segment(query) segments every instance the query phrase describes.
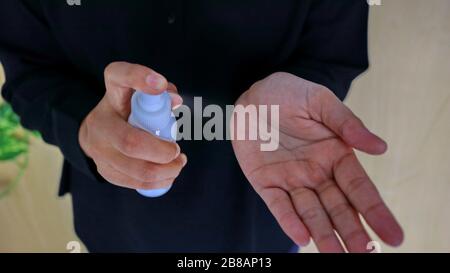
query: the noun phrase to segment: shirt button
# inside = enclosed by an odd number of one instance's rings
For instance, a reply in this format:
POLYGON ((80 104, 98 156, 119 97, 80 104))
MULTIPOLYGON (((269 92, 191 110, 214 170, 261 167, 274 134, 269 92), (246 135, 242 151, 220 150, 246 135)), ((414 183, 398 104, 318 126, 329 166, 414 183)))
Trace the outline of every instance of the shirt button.
POLYGON ((176 20, 176 15, 173 13, 171 13, 168 17, 168 24, 174 24, 176 20))

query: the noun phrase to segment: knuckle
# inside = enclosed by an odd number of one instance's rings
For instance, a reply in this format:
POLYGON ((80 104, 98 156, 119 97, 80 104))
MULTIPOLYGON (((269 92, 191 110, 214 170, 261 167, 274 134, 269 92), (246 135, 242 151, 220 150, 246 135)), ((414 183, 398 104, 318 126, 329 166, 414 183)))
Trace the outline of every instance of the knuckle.
POLYGON ((184 167, 184 166, 180 161, 180 163, 177 167, 175 172, 175 176, 177 177, 179 176, 181 172, 184 167))
POLYGON ((136 184, 136 183, 132 178, 128 178, 128 177, 126 178, 122 178, 122 180, 120 181, 110 182, 112 183, 125 188, 133 189, 137 189, 136 184))
POLYGON ((278 210, 278 208, 282 205, 284 197, 285 196, 278 196, 268 201, 267 204, 268 207, 274 210, 278 210))
POLYGON ((355 120, 355 118, 351 116, 347 116, 341 123, 338 127, 338 132, 343 135, 346 129, 349 128, 355 127, 356 123, 355 120))
POLYGON ((158 176, 156 168, 153 166, 146 166, 146 167, 142 172, 142 179, 146 182, 152 182, 157 180, 158 176))
POLYGON ((379 201, 375 203, 370 205, 362 211, 362 214, 366 216, 371 216, 369 215, 379 210, 385 208, 385 206, 383 202, 379 201))
POLYGON ((135 153, 138 146, 140 142, 140 138, 136 133, 132 132, 127 132, 121 139, 121 141, 119 145, 123 153, 127 155, 132 155, 135 153))
POLYGON ((178 91, 178 89, 176 85, 170 82, 168 84, 168 88, 169 90, 174 92, 177 93, 178 91))
POLYGON ((140 183, 138 188, 140 189, 147 190, 152 190, 161 188, 161 186, 156 183, 150 182, 142 182, 140 183))
POLYGON ((346 188, 346 192, 349 194, 347 195, 351 195, 353 194, 359 190, 366 184, 367 180, 365 177, 356 177, 358 178, 351 179, 348 183, 348 184, 346 188))
POLYGON ((313 193, 309 190, 305 188, 298 188, 291 191, 290 194, 293 199, 303 200, 306 202, 315 200, 314 199, 314 193, 313 193))
POLYGON ((320 245, 321 244, 330 241, 334 241, 336 239, 336 235, 332 232, 329 232, 322 234, 318 236, 316 240, 316 244, 320 245))
POLYGON ((184 166, 184 162, 182 157, 180 156, 178 156, 175 162, 175 167, 177 171, 181 171, 182 170, 184 166))
POLYGON ((124 84, 127 86, 132 86, 137 80, 137 74, 135 68, 132 66, 128 66, 124 73, 124 84))
POLYGON ((171 187, 175 182, 175 178, 170 178, 172 179, 168 179, 160 183, 160 188, 164 188, 171 187))
POLYGON ((340 194, 340 191, 335 187, 337 187, 335 183, 331 181, 328 181, 320 185, 316 188, 316 190, 320 197, 321 196, 327 197, 330 196, 336 196, 336 194, 340 194))
POLYGON ((154 185, 153 185, 150 183, 144 182, 142 182, 138 184, 136 188, 142 190, 150 190, 155 189, 154 185))
POLYGON ((80 139, 80 140, 79 144, 83 152, 89 157, 93 159, 95 159, 99 157, 98 145, 96 145, 95 141, 92 140, 92 136, 89 135, 84 138, 85 139, 80 139))
POLYGON ((179 176, 181 172, 181 168, 179 169, 178 169, 173 173, 174 179, 178 177, 179 176))
POLYGON ((340 134, 345 135, 346 131, 352 131, 361 127, 365 128, 364 127, 364 125, 361 119, 354 115, 351 110, 346 108, 345 113, 345 117, 338 126, 338 129, 337 129, 340 134))
POLYGON ((315 220, 319 218, 323 215, 323 212, 321 208, 317 207, 312 207, 307 209, 301 213, 301 217, 306 221, 310 221, 315 220))
POLYGON ((162 187, 166 187, 170 186, 175 182, 175 178, 170 178, 168 179, 167 179, 163 181, 160 183, 162 187))
POLYGON ((113 64, 110 64, 106 66, 104 70, 104 74, 103 72, 105 80, 107 80, 109 77, 111 69, 111 65, 113 64))
POLYGON ((110 76, 112 71, 119 65, 120 65, 120 62, 113 62, 109 64, 105 67, 104 72, 105 79, 108 79, 110 76))
POLYGON ((298 217, 294 211, 288 211, 283 213, 279 216, 279 220, 280 224, 284 225, 289 229, 293 228, 295 226, 286 226, 290 223, 291 223, 290 219, 294 218, 298 218, 298 217))
POLYGON ((137 188, 141 189, 148 190, 165 188, 169 187, 175 182, 175 178, 171 178, 158 182, 144 182, 140 183, 139 187, 137 188))
POLYGON ((338 218, 342 216, 347 213, 351 213, 352 211, 352 209, 348 203, 343 203, 336 205, 329 210, 329 214, 331 218, 338 218))
POLYGON ((166 164, 172 162, 178 155, 178 149, 176 146, 172 145, 168 147, 166 152, 162 152, 160 156, 161 163, 166 164))
POLYGON ((95 126, 97 118, 96 111, 95 110, 91 111, 85 118, 85 121, 84 121, 87 128, 91 128, 91 127, 95 126))
POLYGON ((344 240, 347 241, 354 241, 359 238, 367 238, 366 232, 363 230, 359 228, 357 229, 352 231, 344 235, 342 235, 344 240))
POLYGON ((272 80, 278 80, 282 79, 283 80, 288 79, 292 77, 293 77, 293 75, 289 73, 280 71, 270 74, 267 78, 267 80, 271 81, 272 80))

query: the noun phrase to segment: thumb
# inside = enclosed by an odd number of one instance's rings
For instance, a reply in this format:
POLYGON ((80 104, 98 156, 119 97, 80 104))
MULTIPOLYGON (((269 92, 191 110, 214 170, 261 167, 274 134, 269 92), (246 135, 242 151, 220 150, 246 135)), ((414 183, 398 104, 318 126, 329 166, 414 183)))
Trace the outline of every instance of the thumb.
POLYGON ((106 87, 108 91, 123 90, 121 91, 138 90, 150 94, 159 94, 166 90, 168 86, 168 83, 165 77, 150 68, 141 65, 122 62, 114 62, 107 66, 104 73, 106 87))
POLYGON ((319 88, 310 90, 307 92, 314 92, 314 94, 310 94, 309 111, 314 120, 322 123, 330 129, 342 139, 348 145, 358 150, 371 154, 377 155, 382 154, 387 150, 387 146, 386 142, 376 135, 369 131, 360 119, 346 106, 328 89, 322 86, 319 88))

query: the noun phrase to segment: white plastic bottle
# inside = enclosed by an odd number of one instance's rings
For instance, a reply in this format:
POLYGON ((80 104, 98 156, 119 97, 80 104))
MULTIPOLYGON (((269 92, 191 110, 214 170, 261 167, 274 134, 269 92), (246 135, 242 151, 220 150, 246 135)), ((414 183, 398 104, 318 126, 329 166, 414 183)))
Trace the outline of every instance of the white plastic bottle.
MULTIPOLYGON (((176 120, 172 112, 171 103, 171 98, 167 91, 164 92, 158 95, 150 95, 137 90, 133 95, 131 101, 131 112, 128 121, 134 127, 142 129, 164 140, 174 142, 176 141, 176 120)), ((160 197, 169 191, 170 187, 165 188, 150 190, 136 190, 142 195, 148 197, 160 197)))

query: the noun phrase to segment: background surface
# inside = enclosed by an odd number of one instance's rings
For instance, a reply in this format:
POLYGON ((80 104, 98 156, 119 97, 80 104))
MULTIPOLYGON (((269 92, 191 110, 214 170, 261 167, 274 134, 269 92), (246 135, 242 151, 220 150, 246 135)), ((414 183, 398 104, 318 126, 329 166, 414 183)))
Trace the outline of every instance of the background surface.
MULTIPOLYGON (((382 5, 371 8, 369 39, 371 66, 369 71, 354 82, 351 92, 346 102, 372 130, 386 139, 390 146, 388 153, 380 157, 374 157, 358 154, 367 170, 405 229, 406 239, 401 248, 393 249, 382 245, 381 252, 450 252, 450 57, 450 0, 382 0, 382 5)), ((31 146, 30 165, 22 181, 11 195, 0 201, 0 252, 67 252, 66 247, 69 241, 77 240, 73 230, 70 197, 56 198, 62 158, 58 150, 35 139, 31 146)), ((9 165, 0 163, 0 186, 15 174, 9 165)), ((315 246, 309 245, 303 252, 315 252, 315 246)), ((4 80, 0 70, 0 83, 4 80)))

